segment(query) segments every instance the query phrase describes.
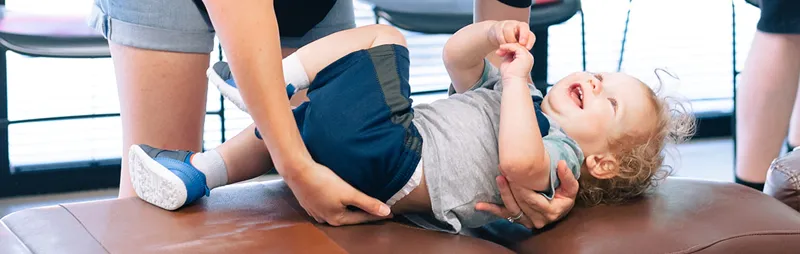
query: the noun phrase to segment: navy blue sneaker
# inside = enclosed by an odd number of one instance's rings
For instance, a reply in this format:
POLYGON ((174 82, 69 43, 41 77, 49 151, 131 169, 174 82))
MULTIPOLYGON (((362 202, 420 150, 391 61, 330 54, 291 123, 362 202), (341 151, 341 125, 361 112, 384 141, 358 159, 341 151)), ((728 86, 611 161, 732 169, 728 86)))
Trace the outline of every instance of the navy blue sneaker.
MULTIPOLYGON (((221 95, 230 101, 241 110, 247 113, 248 111, 232 75, 230 68, 227 62, 221 61, 215 64, 207 70, 207 75, 211 84, 212 83, 220 91, 221 95)), ((290 84, 285 87, 289 98, 295 93, 295 87, 290 84)))
POLYGON ((210 190, 207 185, 205 175, 190 163, 190 159, 193 152, 166 150, 155 148, 145 145, 132 145, 129 151, 129 164, 131 181, 137 195, 147 202, 167 210, 174 210, 192 203, 203 196, 208 196, 210 190))

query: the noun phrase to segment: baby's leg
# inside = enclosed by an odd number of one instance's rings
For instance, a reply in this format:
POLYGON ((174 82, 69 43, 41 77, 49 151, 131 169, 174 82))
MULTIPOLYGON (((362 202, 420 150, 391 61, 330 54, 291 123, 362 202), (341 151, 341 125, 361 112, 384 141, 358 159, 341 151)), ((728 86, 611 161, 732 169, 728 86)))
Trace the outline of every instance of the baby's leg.
POLYGON ((255 126, 251 125, 231 139, 214 149, 199 153, 187 151, 165 150, 145 145, 132 145, 129 152, 132 185, 138 196, 147 202, 168 210, 174 210, 194 202, 203 196, 208 195, 210 190, 217 187, 250 179, 266 173, 273 165, 268 150, 262 141, 255 137, 254 132, 255 126))
POLYGON ((371 25, 338 32, 313 42, 301 48, 295 53, 301 62, 309 81, 313 81, 317 73, 335 61, 350 53, 360 50, 367 49, 380 45, 391 44, 406 46, 406 41, 404 35, 394 27, 386 25, 371 25))
MULTIPOLYGON (((133 145, 130 150, 132 182, 137 193, 145 201, 168 210, 174 210, 195 201, 216 187, 249 179, 263 174, 273 167, 269 153, 261 140, 254 135, 255 125, 252 125, 238 135, 214 149, 201 153, 194 153, 186 151, 170 151, 143 145, 133 145)), ((296 83, 301 89, 306 88, 321 70, 338 59, 352 52, 385 44, 397 44, 405 46, 405 40, 402 34, 392 27, 383 25, 372 25, 336 33, 316 41, 303 47, 284 61, 284 74, 288 83, 296 83)), ((225 65, 218 64, 208 72, 213 84, 215 79, 222 82, 216 84, 226 97, 244 109, 242 101, 235 101, 240 97, 232 79, 221 79, 217 71, 227 69, 225 65)))
MULTIPOLYGON (((386 25, 369 25, 335 33, 308 44, 286 58, 282 62, 284 79, 287 85, 287 92, 290 98, 296 91, 305 90, 320 71, 335 61, 348 54, 356 51, 366 49, 385 44, 394 44, 406 46, 405 38, 396 28, 386 25)), ((212 67, 208 72, 210 82, 218 88, 223 96, 246 113, 247 109, 236 85, 227 63, 219 62, 212 67)))

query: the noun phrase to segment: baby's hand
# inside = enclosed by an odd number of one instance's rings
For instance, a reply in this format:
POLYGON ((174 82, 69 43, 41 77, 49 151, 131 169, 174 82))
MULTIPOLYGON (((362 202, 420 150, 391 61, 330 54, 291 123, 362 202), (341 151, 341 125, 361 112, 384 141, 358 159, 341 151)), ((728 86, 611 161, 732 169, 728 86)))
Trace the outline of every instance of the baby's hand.
POLYGON ((500 45, 500 48, 496 51, 497 55, 504 59, 500 67, 502 79, 506 80, 511 79, 521 79, 527 82, 533 63, 533 57, 527 49, 516 43, 508 43, 500 45))
POLYGON ((509 43, 516 43, 524 47, 528 50, 531 49, 535 41, 535 35, 531 32, 528 24, 527 23, 514 20, 497 21, 489 31, 488 35, 490 40, 497 46, 509 43))

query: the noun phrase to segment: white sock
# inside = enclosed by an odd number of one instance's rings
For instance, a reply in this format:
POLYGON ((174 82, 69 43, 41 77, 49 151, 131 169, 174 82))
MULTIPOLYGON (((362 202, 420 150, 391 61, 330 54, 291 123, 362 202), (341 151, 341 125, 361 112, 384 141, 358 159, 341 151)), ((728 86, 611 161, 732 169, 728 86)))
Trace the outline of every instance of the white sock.
POLYGON ((202 153, 195 153, 190 160, 192 165, 205 174, 206 178, 207 186, 211 189, 221 186, 226 185, 228 180, 227 177, 227 169, 224 161, 221 155, 215 150, 209 150, 202 153))
POLYGON ((308 79, 308 75, 305 70, 302 63, 296 53, 293 53, 282 60, 284 79, 287 85, 291 85, 295 87, 295 91, 305 89, 309 87, 310 83, 308 79))

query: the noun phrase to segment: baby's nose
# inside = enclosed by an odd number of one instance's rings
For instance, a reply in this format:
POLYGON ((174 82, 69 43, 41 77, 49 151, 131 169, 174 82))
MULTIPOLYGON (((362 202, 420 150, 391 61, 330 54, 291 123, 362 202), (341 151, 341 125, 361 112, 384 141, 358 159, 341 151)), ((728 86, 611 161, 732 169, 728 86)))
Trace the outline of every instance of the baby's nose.
POLYGON ((589 80, 589 83, 592 87, 593 92, 596 94, 602 92, 603 87, 602 82, 594 78, 593 78, 589 80))

